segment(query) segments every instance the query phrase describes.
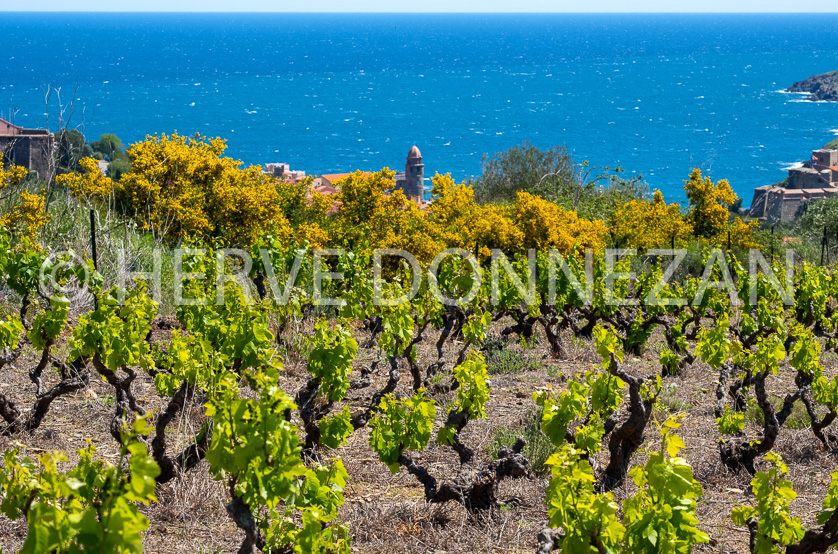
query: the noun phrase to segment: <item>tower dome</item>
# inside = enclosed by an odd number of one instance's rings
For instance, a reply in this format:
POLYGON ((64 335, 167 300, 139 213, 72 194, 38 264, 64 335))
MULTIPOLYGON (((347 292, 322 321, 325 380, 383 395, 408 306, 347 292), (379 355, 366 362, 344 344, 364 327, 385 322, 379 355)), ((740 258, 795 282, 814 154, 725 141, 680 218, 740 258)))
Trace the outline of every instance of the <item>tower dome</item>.
POLYGON ((417 146, 413 145, 410 149, 407 158, 410 159, 417 159, 417 158, 421 159, 421 153, 417 146))

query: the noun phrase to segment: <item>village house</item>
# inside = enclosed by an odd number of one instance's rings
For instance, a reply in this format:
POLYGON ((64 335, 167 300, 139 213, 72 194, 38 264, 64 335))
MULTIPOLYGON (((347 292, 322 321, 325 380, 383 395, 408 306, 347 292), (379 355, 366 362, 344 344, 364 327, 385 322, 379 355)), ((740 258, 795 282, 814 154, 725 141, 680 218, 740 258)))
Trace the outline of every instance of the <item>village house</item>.
POLYGON ((13 124, 4 119, 0 119, 0 153, 3 153, 4 164, 14 164, 26 168, 30 173, 43 179, 50 179, 54 172, 54 150, 55 146, 54 135, 47 130, 39 129, 27 129, 13 124))

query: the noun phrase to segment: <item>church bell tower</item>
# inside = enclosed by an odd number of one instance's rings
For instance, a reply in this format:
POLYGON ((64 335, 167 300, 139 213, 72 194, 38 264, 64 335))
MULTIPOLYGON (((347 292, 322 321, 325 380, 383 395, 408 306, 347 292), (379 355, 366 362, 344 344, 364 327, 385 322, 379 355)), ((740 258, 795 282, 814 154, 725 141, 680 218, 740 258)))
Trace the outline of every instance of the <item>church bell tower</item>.
POLYGON ((405 171, 405 181, 404 192, 407 197, 412 197, 422 201, 424 198, 424 166, 421 153, 417 146, 413 145, 409 151, 406 162, 405 171))

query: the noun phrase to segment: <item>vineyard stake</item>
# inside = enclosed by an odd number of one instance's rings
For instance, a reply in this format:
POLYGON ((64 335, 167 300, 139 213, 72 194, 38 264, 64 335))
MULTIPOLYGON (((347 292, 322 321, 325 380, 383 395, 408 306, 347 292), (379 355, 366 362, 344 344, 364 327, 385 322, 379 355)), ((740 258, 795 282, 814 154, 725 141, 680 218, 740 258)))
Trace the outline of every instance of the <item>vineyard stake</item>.
MULTIPOLYGON (((95 271, 98 271, 97 247, 96 240, 96 227, 95 212, 92 208, 90 211, 90 228, 91 246, 93 266, 95 271)), ((94 293, 94 309, 98 309, 98 298, 94 293)))
POLYGON ((96 238, 96 234, 95 213, 92 208, 90 211, 90 235, 91 239, 92 259, 94 265, 94 269, 98 271, 97 249, 96 238))
POLYGON ((823 259, 824 251, 826 248, 826 225, 824 225, 823 230, 823 238, 821 238, 821 265, 823 265, 823 259))

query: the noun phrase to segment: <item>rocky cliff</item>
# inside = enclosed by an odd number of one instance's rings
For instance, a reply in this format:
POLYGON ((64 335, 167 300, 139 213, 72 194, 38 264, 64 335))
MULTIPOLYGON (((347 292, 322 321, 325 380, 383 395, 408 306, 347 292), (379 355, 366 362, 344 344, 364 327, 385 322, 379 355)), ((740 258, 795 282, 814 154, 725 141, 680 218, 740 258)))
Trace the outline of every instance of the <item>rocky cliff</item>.
POLYGON ((838 102, 838 71, 833 71, 824 74, 813 76, 805 80, 797 82, 787 89, 788 92, 803 92, 810 93, 807 100, 816 101, 823 101, 838 102))

